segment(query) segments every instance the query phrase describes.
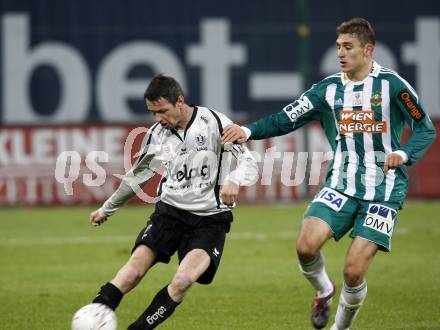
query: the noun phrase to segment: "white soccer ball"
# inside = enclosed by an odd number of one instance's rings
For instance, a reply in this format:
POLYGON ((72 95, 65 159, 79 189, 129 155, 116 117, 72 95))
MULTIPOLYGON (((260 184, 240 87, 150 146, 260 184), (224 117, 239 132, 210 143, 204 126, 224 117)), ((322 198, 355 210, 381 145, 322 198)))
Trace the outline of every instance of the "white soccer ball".
POLYGON ((72 321, 71 330, 117 330, 117 320, 115 312, 107 306, 103 304, 96 303, 92 303, 85 306, 78 310, 73 317, 72 321))

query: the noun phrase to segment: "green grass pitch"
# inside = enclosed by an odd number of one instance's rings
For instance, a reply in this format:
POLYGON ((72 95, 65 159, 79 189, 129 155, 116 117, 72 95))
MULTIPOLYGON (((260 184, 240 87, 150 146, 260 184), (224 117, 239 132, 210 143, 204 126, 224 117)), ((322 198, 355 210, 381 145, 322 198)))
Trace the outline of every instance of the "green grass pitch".
MULTIPOLYGON (((122 209, 103 226, 95 228, 88 225, 88 215, 92 208, 4 208, 0 210, 0 329, 69 329, 73 313, 92 299, 101 285, 111 278, 128 257, 135 237, 152 211, 151 207, 129 206, 122 209)), ((227 240, 219 271, 214 282, 210 286, 195 285, 171 318, 161 325, 161 329, 205 330, 210 329, 310 329, 309 314, 313 291, 298 269, 295 251, 295 242, 305 204, 288 205, 240 206, 234 212, 235 220, 227 240)), ((440 202, 409 202, 399 214, 399 221, 393 239, 393 250, 390 254, 378 253, 367 275, 368 296, 353 329, 440 329, 440 202)), ((150 271, 138 287, 124 298, 117 312, 120 329, 125 329, 145 307, 156 292, 171 280, 177 266, 175 258, 169 265, 159 264, 150 271)), ((329 242, 325 248, 328 272, 339 288, 341 287, 343 261, 350 239, 344 238, 340 243, 329 242)))

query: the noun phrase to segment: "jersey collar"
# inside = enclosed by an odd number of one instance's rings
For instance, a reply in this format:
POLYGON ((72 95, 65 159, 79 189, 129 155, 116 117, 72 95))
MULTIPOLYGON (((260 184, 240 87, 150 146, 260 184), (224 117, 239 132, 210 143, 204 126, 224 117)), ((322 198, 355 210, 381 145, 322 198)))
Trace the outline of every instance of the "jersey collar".
POLYGON ((380 71, 382 67, 382 66, 377 63, 377 62, 373 60, 373 63, 369 76, 372 76, 376 78, 379 76, 380 71))
POLYGON ((193 107, 193 111, 192 116, 186 127, 184 131, 184 138, 185 140, 186 136, 188 130, 193 123, 197 115, 198 107, 194 105, 190 105, 188 106, 193 107))
MULTIPOLYGON (((373 59, 373 62, 372 67, 368 76, 375 77, 376 79, 379 75, 382 66, 375 61, 373 59)), ((346 74, 347 73, 342 73, 341 76, 341 81, 343 85, 346 85, 350 80, 346 74)), ((357 84, 362 82, 358 82, 355 84, 357 84)))

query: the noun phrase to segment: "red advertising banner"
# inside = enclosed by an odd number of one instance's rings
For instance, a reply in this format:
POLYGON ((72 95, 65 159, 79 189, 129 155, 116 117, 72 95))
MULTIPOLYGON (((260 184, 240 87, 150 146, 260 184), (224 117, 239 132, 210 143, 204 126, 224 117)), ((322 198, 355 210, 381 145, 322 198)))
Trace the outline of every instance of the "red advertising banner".
MULTIPOLYGON (((36 127, 8 127, 0 130, 0 205, 49 205, 94 204, 103 202, 118 186, 122 175, 128 170, 137 157, 138 150, 147 128, 121 125, 36 127)), ((260 177, 255 185, 241 188, 240 202, 253 203, 286 202, 308 198, 318 190, 327 169, 327 162, 333 156, 319 126, 310 126, 307 131, 303 130, 281 137, 258 141, 250 141, 247 145, 254 155, 260 166, 260 177)), ((440 178, 436 173, 440 167, 440 144, 437 139, 423 159, 415 166, 409 167, 410 179, 410 196, 422 198, 440 198, 440 178)), ((145 193, 154 197, 159 175, 146 186, 145 193)), ((436 127, 440 127, 440 122, 435 122, 436 127)))

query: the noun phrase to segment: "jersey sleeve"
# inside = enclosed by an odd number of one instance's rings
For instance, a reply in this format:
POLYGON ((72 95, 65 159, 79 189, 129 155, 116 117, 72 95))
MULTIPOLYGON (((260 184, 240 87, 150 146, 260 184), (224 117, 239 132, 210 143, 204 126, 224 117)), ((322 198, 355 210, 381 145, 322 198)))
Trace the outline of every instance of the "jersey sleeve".
POLYGON ((406 164, 410 165, 415 163, 419 159, 420 159, 435 139, 436 135, 435 129, 423 105, 415 91, 409 86, 402 84, 395 95, 395 100, 403 115, 406 121, 412 130, 412 135, 405 144, 399 148, 407 154, 408 159, 406 164))
POLYGON ((163 163, 157 157, 160 150, 160 143, 159 138, 154 131, 157 125, 153 125, 147 132, 141 145, 141 150, 140 155, 130 170, 123 176, 120 184, 116 191, 105 201, 100 209, 100 213, 108 217, 112 215, 120 208, 124 205, 153 177, 163 163))
POLYGON ((268 116, 246 126, 251 132, 250 139, 257 140, 277 136, 284 135, 293 131, 307 124, 312 121, 319 119, 323 108, 318 92, 318 88, 316 84, 307 91, 301 95, 298 99, 287 105, 279 112, 268 116))
MULTIPOLYGON (((229 180, 235 183, 240 186, 249 186, 255 183, 258 177, 258 166, 256 161, 246 146, 241 144, 232 144, 227 150, 223 148, 223 152, 227 152, 231 153, 233 157, 237 160, 237 164, 235 169, 225 176, 225 180, 229 180)), ((234 122, 222 113, 216 112, 220 120, 221 124, 223 128, 234 122)))
POLYGON ((243 144, 233 144, 229 150, 225 151, 230 152, 237 161, 237 167, 226 176, 225 181, 229 180, 235 183, 240 186, 251 186, 257 181, 258 177, 258 166, 256 161, 247 147, 243 144))
POLYGON ((233 123, 233 121, 225 115, 222 113, 217 111, 211 110, 209 111, 211 111, 215 114, 220 122, 218 124, 220 125, 219 129, 221 134, 224 128, 229 125, 233 123))

